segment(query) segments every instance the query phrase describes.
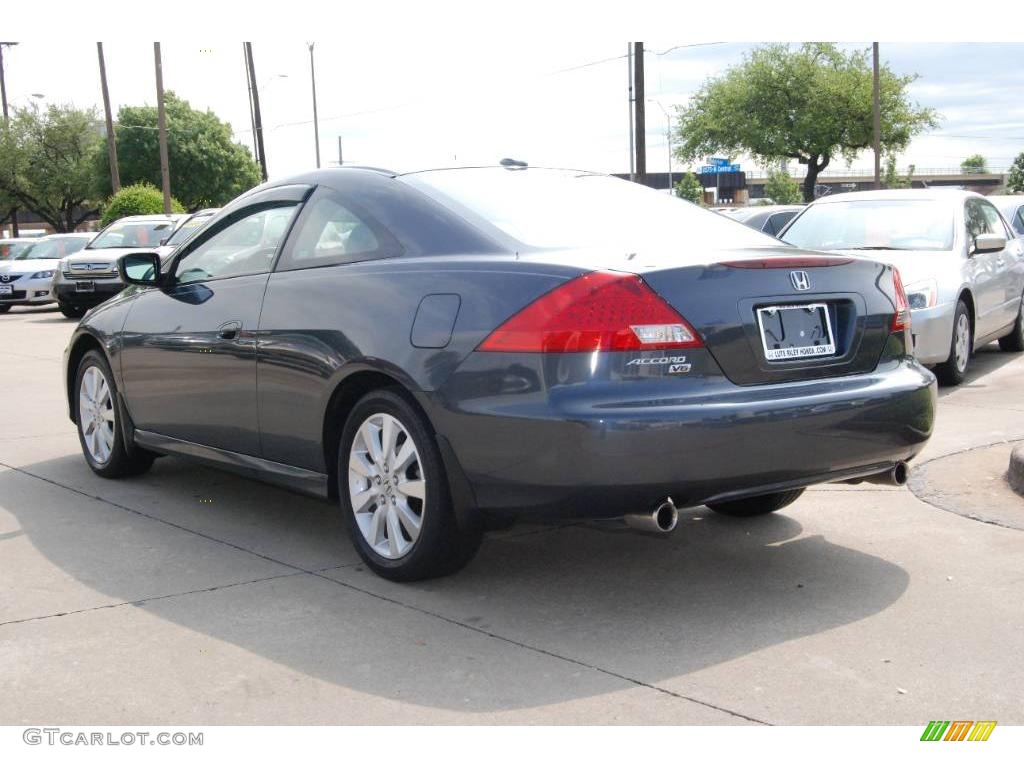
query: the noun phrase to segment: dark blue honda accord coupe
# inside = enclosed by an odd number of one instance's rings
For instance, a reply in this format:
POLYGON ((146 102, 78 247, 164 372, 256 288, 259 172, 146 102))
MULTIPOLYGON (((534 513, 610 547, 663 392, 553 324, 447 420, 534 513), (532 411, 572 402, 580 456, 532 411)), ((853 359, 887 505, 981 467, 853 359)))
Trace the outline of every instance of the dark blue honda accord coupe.
POLYGON ((679 507, 703 505, 732 516, 770 513, 792 502, 811 484, 839 481, 905 482, 908 462, 932 434, 936 398, 934 377, 911 357, 910 314, 897 270, 871 260, 804 252, 679 199, 600 174, 511 165, 395 173, 369 168, 331 169, 262 185, 233 201, 162 263, 154 253, 129 254, 118 265, 128 288, 84 317, 64 354, 68 405, 88 464, 99 475, 112 478, 144 473, 161 454, 187 457, 338 501, 361 557, 377 574, 401 581, 451 573, 473 557, 485 529, 509 518, 625 518, 651 530, 671 530, 679 507))

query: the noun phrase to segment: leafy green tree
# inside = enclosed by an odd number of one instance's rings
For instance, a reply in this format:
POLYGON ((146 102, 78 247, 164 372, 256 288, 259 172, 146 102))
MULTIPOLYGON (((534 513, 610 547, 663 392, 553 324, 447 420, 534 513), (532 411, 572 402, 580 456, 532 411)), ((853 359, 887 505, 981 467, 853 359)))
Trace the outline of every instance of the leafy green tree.
POLYGON ((680 197, 696 204, 703 204, 704 196, 703 198, 704 191, 698 178, 693 172, 686 172, 675 186, 675 194, 680 197))
MULTIPOLYGON (((792 158, 808 168, 802 189, 805 202, 812 202, 818 175, 838 155, 851 162, 857 154, 873 145, 872 68, 868 51, 843 52, 832 43, 806 43, 795 49, 783 43, 757 48, 718 78, 709 79, 685 107, 677 107, 676 154, 683 163, 712 154, 734 155, 746 153, 765 166, 792 158)), ((917 75, 897 75, 885 64, 880 72, 881 143, 887 151, 903 151, 913 136, 938 124, 935 112, 911 102, 906 89, 917 75)))
POLYGON ((765 185, 765 196, 772 199, 776 204, 785 205, 800 203, 802 198, 799 184, 784 170, 774 170, 769 173, 768 179, 765 185))
POLYGON ((988 173, 986 158, 979 154, 974 154, 964 159, 960 165, 962 172, 966 174, 971 173, 988 173))
POLYGON ((896 158, 894 154, 890 153, 886 159, 885 168, 883 176, 883 182, 886 189, 906 189, 912 187, 912 181, 915 170, 915 165, 909 165, 907 173, 905 177, 900 177, 896 165, 896 158))
MULTIPOLYGON (((105 227, 109 223, 128 215, 160 214, 164 212, 162 191, 149 183, 136 183, 122 188, 105 203, 100 224, 105 227)), ((182 213, 184 209, 180 202, 172 197, 171 203, 173 212, 182 213)))
POLYGON ((102 141, 95 109, 81 110, 65 105, 51 105, 43 113, 36 107, 15 110, 8 127, 0 128, 0 202, 4 209, 0 213, 8 216, 11 203, 37 214, 58 232, 72 231, 85 220, 97 213, 93 158, 102 141))
MULTIPOLYGON (((190 210, 206 207, 221 206, 262 181, 260 169, 245 147, 233 141, 230 124, 221 121, 212 111, 197 111, 169 90, 165 95, 169 165, 172 193, 190 210)), ((153 106, 121 107, 115 129, 120 178, 124 185, 147 182, 159 188, 161 183, 157 121, 157 108, 153 106)), ((102 198, 110 195, 111 187, 107 155, 104 151, 96 154, 95 163, 102 198)))
POLYGON ((1021 152, 1015 159, 1010 169, 1007 182, 1007 190, 1013 193, 1019 193, 1024 192, 1024 152, 1021 152))

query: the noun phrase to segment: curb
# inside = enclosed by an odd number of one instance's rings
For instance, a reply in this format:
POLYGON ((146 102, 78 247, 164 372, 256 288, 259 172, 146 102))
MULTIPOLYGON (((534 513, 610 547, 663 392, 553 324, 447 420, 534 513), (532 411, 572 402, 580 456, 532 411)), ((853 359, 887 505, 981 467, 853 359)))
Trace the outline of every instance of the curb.
POLYGON ((1024 496, 1024 443, 1014 448, 1011 454, 1007 478, 1012 489, 1018 493, 1024 496))

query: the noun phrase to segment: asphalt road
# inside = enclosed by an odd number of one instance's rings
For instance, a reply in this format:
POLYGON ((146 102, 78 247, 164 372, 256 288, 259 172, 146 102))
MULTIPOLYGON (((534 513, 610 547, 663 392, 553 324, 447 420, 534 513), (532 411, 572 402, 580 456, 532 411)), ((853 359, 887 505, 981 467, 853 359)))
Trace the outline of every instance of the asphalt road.
MULTIPOLYGON (((333 506, 177 460, 162 458, 144 478, 106 481, 88 471, 63 403, 60 356, 74 324, 55 311, 14 309, 0 323, 0 724, 513 723, 838 724, 926 724, 930 719, 985 719, 1024 725, 1024 524, 1024 498, 993 494, 991 516, 959 514, 958 500, 929 504, 928 483, 911 490, 861 485, 819 486, 783 513, 756 520, 724 519, 704 509, 688 510, 672 536, 654 537, 609 525, 520 527, 489 536, 474 563, 455 577, 414 585, 393 585, 362 569, 333 506)), ((986 457, 1024 439, 1024 356, 1003 355, 994 346, 979 353, 968 384, 941 392, 937 433, 918 462, 955 459, 949 471, 929 472, 945 481, 971 469, 969 449, 990 445, 986 457)))

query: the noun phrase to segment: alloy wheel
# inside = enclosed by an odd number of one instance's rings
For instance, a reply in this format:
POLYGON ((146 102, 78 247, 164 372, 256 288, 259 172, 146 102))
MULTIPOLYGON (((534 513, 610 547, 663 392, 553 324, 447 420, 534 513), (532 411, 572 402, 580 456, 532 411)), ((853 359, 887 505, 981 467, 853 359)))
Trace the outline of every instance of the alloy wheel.
POLYGON ((970 328, 969 321, 966 315, 962 314, 958 317, 955 332, 955 355, 957 370, 961 372, 966 371, 970 353, 970 328))
POLYGON ((79 395, 79 428, 82 434, 84 443, 92 459, 99 464, 104 464, 109 461, 114 448, 115 432, 115 413, 110 387, 103 373, 97 366, 93 365, 87 369, 82 377, 79 395))
POLYGON ((377 554, 388 559, 399 559, 409 552, 420 535, 426 501, 426 489, 419 453, 411 434, 399 420, 387 413, 375 413, 364 420, 355 434, 349 453, 348 472, 348 486, 351 505, 360 533, 377 554))

